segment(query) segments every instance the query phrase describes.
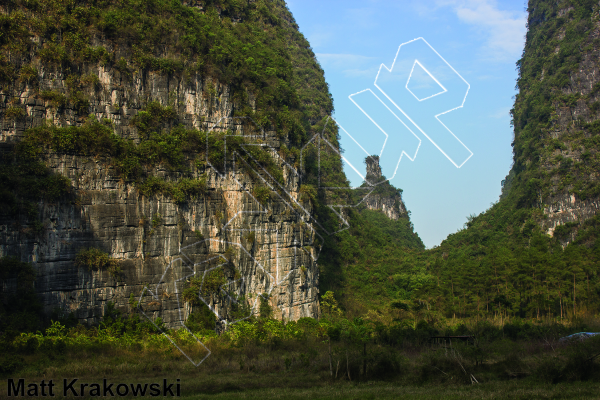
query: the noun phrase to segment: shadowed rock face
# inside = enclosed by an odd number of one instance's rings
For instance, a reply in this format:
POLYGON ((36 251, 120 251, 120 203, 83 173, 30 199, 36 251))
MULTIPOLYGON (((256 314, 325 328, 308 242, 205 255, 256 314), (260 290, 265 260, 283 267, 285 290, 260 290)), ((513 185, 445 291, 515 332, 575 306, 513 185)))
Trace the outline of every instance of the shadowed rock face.
MULTIPOLYGON (((192 308, 179 297, 193 271, 202 278, 204 270, 227 262, 227 285, 203 297, 222 317, 228 317, 231 295, 244 296, 257 311, 258 294, 270 292, 275 317, 289 319, 318 316, 318 273, 312 226, 282 199, 273 194, 268 204, 262 205, 253 196, 253 183, 245 173, 232 165, 223 176, 210 167, 196 165, 189 159, 187 176, 206 179, 207 189, 205 196, 179 204, 162 195, 147 197, 140 194, 134 185, 121 181, 107 159, 67 155, 47 154, 46 163, 50 170, 71 179, 72 191, 54 203, 42 202, 38 203, 38 219, 44 226, 38 231, 6 217, 0 221, 0 256, 12 255, 33 264, 37 272, 36 288, 42 298, 45 310, 72 313, 83 323, 97 323, 105 311, 107 302, 114 302, 117 308, 127 313, 133 310, 132 297, 151 318, 161 317, 168 327, 177 327, 189 314, 192 308), (93 247, 101 249, 120 262, 121 272, 113 277, 107 271, 91 271, 76 266, 73 259, 80 250, 93 247)), ((137 131, 131 124, 132 117, 150 101, 157 101, 163 105, 174 104, 181 124, 187 127, 205 130, 221 119, 231 117, 236 108, 227 86, 203 76, 183 78, 136 71, 127 79, 116 70, 91 65, 83 73, 98 75, 101 89, 89 89, 90 113, 100 120, 105 118, 111 121, 116 134, 139 142, 137 131), (212 89, 209 94, 205 88, 210 83, 212 89)), ((26 84, 14 87, 14 93, 0 95, 0 112, 5 110, 9 97, 17 97, 27 108, 27 116, 15 121, 1 120, 0 142, 5 148, 17 142, 28 128, 39 125, 46 121, 60 126, 81 125, 84 120, 69 106, 57 107, 36 97, 38 88, 26 84)), ((275 156, 281 144, 267 132, 264 137, 284 174, 286 195, 298 200, 299 176, 275 156)), ((40 71, 39 90, 65 90, 65 79, 60 70, 47 71, 37 58, 32 61, 40 71)), ((151 174, 171 180, 181 177, 184 171, 169 171, 157 164, 151 174)), ((244 128, 228 122, 224 127, 243 134, 244 128)))
POLYGON ((383 182, 387 179, 382 175, 378 156, 370 156, 365 159, 367 173, 366 178, 367 182, 374 184, 382 182, 377 185, 375 190, 367 197, 364 203, 368 209, 375 210, 379 210, 385 213, 390 219, 397 220, 402 216, 406 216, 407 212, 400 193, 388 182, 383 182))

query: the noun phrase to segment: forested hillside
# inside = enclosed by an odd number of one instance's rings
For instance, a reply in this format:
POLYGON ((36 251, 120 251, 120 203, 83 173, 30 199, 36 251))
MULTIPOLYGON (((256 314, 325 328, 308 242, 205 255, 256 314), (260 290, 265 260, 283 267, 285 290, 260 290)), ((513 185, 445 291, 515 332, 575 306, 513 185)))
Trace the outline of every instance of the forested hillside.
POLYGON ((418 271, 426 271, 397 282, 398 298, 422 311, 421 303, 428 305, 420 314, 432 322, 440 318, 520 317, 525 318, 568 318, 597 313, 600 306, 600 219, 598 215, 600 188, 598 177, 600 166, 599 74, 600 32, 598 5, 595 1, 564 1, 552 2, 532 0, 529 4, 528 30, 523 55, 516 65, 519 73, 517 84, 518 92, 512 111, 514 162, 511 170, 503 184, 503 193, 500 200, 484 213, 468 217, 463 230, 451 235, 438 247, 411 258, 418 271))

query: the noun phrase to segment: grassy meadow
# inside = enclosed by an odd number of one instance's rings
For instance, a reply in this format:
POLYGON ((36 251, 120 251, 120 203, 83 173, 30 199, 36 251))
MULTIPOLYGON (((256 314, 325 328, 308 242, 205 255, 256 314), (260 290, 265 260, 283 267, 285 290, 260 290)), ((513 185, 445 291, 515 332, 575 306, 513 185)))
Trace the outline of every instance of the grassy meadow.
POLYGON ((266 317, 259 317, 232 325, 229 330, 219 335, 209 329, 198 329, 192 334, 186 329, 158 331, 151 323, 140 320, 137 315, 107 317, 98 327, 70 326, 55 321, 43 332, 19 334, 11 338, 3 337, 3 353, 0 357, 0 396, 8 399, 8 378, 25 379, 25 385, 54 379, 56 396, 63 397, 63 380, 79 379, 75 386, 78 397, 69 392, 68 398, 97 398, 79 391, 79 383, 101 383, 104 378, 110 383, 145 384, 180 381, 181 397, 199 399, 370 399, 393 398, 426 399, 482 399, 487 398, 564 399, 600 398, 600 336, 582 340, 560 341, 561 337, 575 332, 598 330, 600 322, 593 318, 565 323, 515 320, 503 321, 464 321, 437 327, 420 324, 416 327, 398 323, 386 325, 358 318, 350 320, 331 312, 319 321, 307 318, 286 323, 266 317), (475 341, 432 344, 430 336, 472 335, 475 341), (198 367, 191 363, 187 357, 196 362, 208 354, 198 339, 212 352, 198 367), (167 335, 185 354, 174 346, 167 335))

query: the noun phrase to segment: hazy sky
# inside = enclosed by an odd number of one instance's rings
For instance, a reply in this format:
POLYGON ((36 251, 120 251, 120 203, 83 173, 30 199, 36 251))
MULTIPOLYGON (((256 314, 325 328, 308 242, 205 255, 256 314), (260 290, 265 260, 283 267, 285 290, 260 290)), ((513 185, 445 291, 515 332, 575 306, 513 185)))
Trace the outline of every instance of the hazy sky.
MULTIPOLYGON (((364 175, 363 153, 381 154, 383 172, 392 184, 404 190, 403 197, 417 231, 428 248, 438 245, 447 235, 461 229, 469 214, 479 214, 499 198, 501 181, 509 171, 512 161, 512 132, 509 113, 514 100, 516 77, 515 62, 521 57, 526 29, 526 4, 522 1, 465 0, 397 1, 371 0, 287 0, 288 5, 302 32, 308 39, 323 69, 334 99, 335 119, 343 128, 341 145, 350 164, 364 175), (438 117, 456 139, 433 117, 462 104, 461 108, 438 117), (421 37, 440 55, 434 53, 421 39, 404 46, 398 53, 399 45, 421 37), (376 85, 375 80, 382 63, 393 73, 381 72, 376 85), (368 120, 357 105, 379 126, 368 120)), ((361 177, 346 163, 347 174, 353 185, 361 184, 361 177)))

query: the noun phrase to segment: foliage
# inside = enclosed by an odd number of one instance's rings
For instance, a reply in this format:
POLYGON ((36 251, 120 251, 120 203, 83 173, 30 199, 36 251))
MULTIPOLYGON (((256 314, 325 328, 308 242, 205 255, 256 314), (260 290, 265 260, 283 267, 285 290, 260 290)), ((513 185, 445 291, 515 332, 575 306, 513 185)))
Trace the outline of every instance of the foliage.
POLYGON ((194 332, 208 333, 210 331, 214 331, 216 323, 216 318, 214 313, 210 310, 206 304, 199 302, 199 304, 195 305, 192 312, 188 317, 184 325, 189 329, 194 332))
POLYGON ((271 192, 269 188, 264 186, 257 185, 253 187, 253 195, 256 200, 263 205, 267 204, 267 203, 271 198, 271 192))
POLYGON ((596 121, 589 123, 580 121, 565 127, 557 115, 578 107, 592 108, 597 95, 597 88, 586 88, 587 94, 577 88, 582 85, 574 75, 583 59, 597 52, 597 44, 590 35, 597 9, 593 2, 586 0, 568 2, 556 2, 551 5, 540 1, 529 2, 529 25, 523 57, 517 62, 519 77, 517 83, 518 93, 511 113, 515 132, 514 149, 514 184, 512 190, 518 198, 518 203, 521 207, 540 206, 540 200, 558 194, 569 192, 583 200, 598 196, 597 182, 589 178, 590 172, 599 168, 598 148, 595 138, 596 121), (583 162, 576 162, 572 152, 585 154, 583 162), (558 130, 563 131, 559 140, 551 133, 558 130), (563 161, 555 162, 557 154, 563 161))
POLYGON ((335 316, 339 316, 343 313, 339 308, 338 303, 333 292, 328 290, 321 298, 320 305, 323 312, 331 318, 335 316))
POLYGON ((515 320, 501 327, 482 320, 475 324, 432 327, 422 324, 415 328, 399 322, 384 324, 361 318, 348 319, 344 318, 316 320, 309 318, 286 322, 265 318, 244 320, 230 325, 224 333, 217 335, 211 331, 215 323, 214 315, 204 306, 195 309, 185 323, 195 337, 185 329, 174 330, 165 328, 160 320, 155 321, 159 330, 151 322, 142 320, 137 313, 125 317, 109 302, 100 326, 89 328, 79 325, 70 328, 57 321, 52 321, 43 332, 25 333, 9 339, 1 338, 6 357, 0 358, 1 374, 27 374, 32 367, 50 368, 67 373, 55 365, 71 365, 74 369, 94 353, 97 360, 113 368, 118 358, 120 375, 134 370, 146 374, 149 367, 159 371, 157 365, 164 365, 164 370, 179 371, 189 367, 189 360, 179 352, 182 348, 188 354, 207 354, 196 338, 203 342, 212 353, 203 366, 213 385, 216 374, 228 371, 232 373, 232 361, 236 364, 235 380, 241 379, 250 371, 268 375, 271 380, 281 375, 319 373, 319 378, 331 384, 337 381, 367 382, 390 380, 397 384, 445 385, 446 389, 455 385, 472 385, 473 379, 488 384, 518 377, 529 382, 594 382, 600 375, 598 359, 600 341, 595 338, 564 344, 557 341, 559 337, 594 326, 532 323, 515 320), (453 343, 440 346, 428 342, 431 335, 475 335, 476 341, 471 344, 453 343), (180 346, 176 349, 163 333, 168 335, 180 346))
POLYGON ((199 298, 200 292, 200 288, 202 284, 202 278, 194 277, 189 280, 187 287, 183 290, 182 295, 182 299, 186 302, 192 305, 199 305, 202 303, 199 298))
MULTIPOLYGON (((297 145, 305 140, 311 125, 332 112, 332 101, 320 67, 306 39, 298 32, 296 23, 283 2, 262 0, 245 3, 227 0, 209 2, 204 10, 167 0, 155 0, 151 4, 140 6, 136 0, 95 2, 86 4, 71 0, 64 2, 12 1, 4 6, 6 10, 0 23, 6 33, 0 42, 0 54, 11 52, 10 60, 16 60, 21 54, 37 58, 50 68, 60 68, 68 75, 82 70, 84 65, 97 64, 117 70, 124 79, 131 80, 134 74, 145 74, 151 71, 195 79, 199 76, 209 76, 212 81, 228 84, 231 88, 234 99, 241 104, 240 114, 251 116, 263 127, 273 126, 280 136, 297 145), (95 47, 92 40, 97 31, 108 42, 105 46, 95 47), (248 101, 248 93, 252 93, 256 100, 252 109, 248 101), (33 41, 32 36, 41 38, 40 45, 33 41), (106 49, 120 48, 119 52, 106 49), (173 50, 165 54, 165 48, 173 50)), ((0 79, 8 86, 20 67, 3 59, 0 79)), ((210 96, 217 94, 211 82, 207 87, 210 96)), ((32 70, 22 76, 28 80, 34 79, 32 70)), ((75 107, 83 112, 82 104, 75 107)))
POLYGON ((19 79, 23 81, 28 83, 33 84, 37 83, 38 76, 38 72, 36 68, 30 65, 26 65, 22 67, 21 68, 19 74, 19 79))
MULTIPOLYGON (((325 239, 319 262, 324 309, 333 318, 342 308, 350 319, 338 328, 357 332, 365 326, 354 318, 370 314, 382 319, 412 324, 412 329, 449 318, 494 318, 577 319, 581 314, 598 312, 600 305, 600 278, 596 267, 600 261, 600 224, 597 218, 558 226, 552 239, 538 228, 545 218, 541 209, 555 195, 573 194, 582 201, 600 196, 598 180, 587 178, 599 170, 600 124, 592 119, 574 121, 567 127, 561 125, 558 111, 578 107, 597 111, 600 85, 582 90, 575 77, 584 57, 597 51, 592 31, 599 11, 593 2, 586 0, 550 3, 534 0, 529 5, 528 34, 523 57, 518 62, 518 92, 512 114, 514 130, 514 164, 505 182, 502 199, 483 214, 468 217, 464 230, 449 236, 439 247, 426 252, 407 217, 392 222, 378 211, 348 209, 349 230, 325 239), (334 289, 341 304, 335 304, 330 291, 334 289), (554 133, 560 128, 564 134, 558 139, 554 133)), ((339 149, 338 128, 323 119, 334 110, 322 71, 284 4, 278 1, 239 2, 226 0, 207 2, 204 12, 179 2, 156 0, 142 4, 132 0, 95 2, 90 6, 69 0, 65 2, 10 1, 0 19, 4 34, 0 39, 0 80, 3 88, 38 80, 37 64, 16 65, 19 54, 38 60, 48 69, 59 69, 67 76, 65 92, 43 90, 38 96, 60 110, 69 104, 82 116, 87 114, 91 93, 102 88, 97 75, 77 76, 90 63, 116 69, 127 82, 151 71, 202 82, 202 92, 211 103, 220 97, 220 84, 228 84, 236 104, 236 116, 250 116, 263 128, 274 129, 284 144, 280 153, 305 167, 299 199, 311 203, 318 222, 329 231, 339 230, 339 219, 327 205, 338 202, 352 205, 355 195, 348 190, 329 190, 322 187, 349 187, 339 155, 319 140, 303 147, 316 131, 339 149), (99 31, 111 46, 94 47, 91 38, 99 31), (42 39, 39 46, 31 40, 33 33, 42 39)), ((0 155, 0 213, 19 216, 21 222, 32 221, 23 229, 38 232, 44 227, 37 219, 37 202, 64 199, 70 190, 70 180, 50 173, 43 162, 47 153, 106 157, 120 178, 135 185, 146 197, 163 193, 180 204, 208 193, 202 158, 219 167, 225 164, 225 150, 239 154, 247 174, 256 179, 252 166, 257 163, 283 184, 283 173, 269 153, 256 146, 247 146, 244 137, 218 132, 205 132, 183 128, 180 105, 149 101, 133 120, 139 144, 115 135, 110 124, 90 117, 80 126, 58 127, 47 125, 31 128, 14 153, 0 155), (154 176, 150 171, 160 163, 177 179, 154 176)), ((231 277, 217 269, 202 289, 213 293, 231 277)), ((253 185, 255 198, 266 205, 273 193, 265 186, 253 185)), ((201 284, 193 279, 183 295, 187 302, 196 300, 201 284)), ((377 186, 377 195, 399 195, 402 191, 386 184, 377 186)), ((19 105, 6 110, 5 118, 27 117, 19 105)), ((449 365, 457 360, 436 360, 432 366, 449 365)), ((245 316, 245 302, 235 312, 245 316)))
POLYGON ((229 281, 224 268, 217 268, 204 272, 201 276, 190 278, 183 292, 183 300, 194 306, 198 306, 203 304, 199 297, 200 295, 206 299, 219 295, 221 287, 229 281))
POLYGON ((67 97, 63 94, 59 92, 55 91, 45 90, 40 93, 40 96, 43 100, 50 101, 53 106, 56 107, 62 107, 66 106, 67 102, 67 97))
MULTIPOLYGON (((187 130, 180 125, 167 132, 156 132, 166 118, 172 118, 169 110, 153 104, 150 108, 158 117, 148 111, 147 117, 140 117, 137 122, 147 134, 147 138, 137 145, 114 134, 109 125, 91 117, 82 127, 73 126, 62 128, 50 125, 45 125, 27 130, 25 138, 17 145, 16 154, 19 159, 35 162, 43 159, 44 154, 51 150, 60 154, 67 154, 93 156, 107 156, 115 167, 118 173, 123 179, 136 182, 141 193, 149 196, 159 193, 171 196, 177 203, 185 203, 191 199, 195 199, 207 192, 206 179, 182 178, 172 183, 148 174, 147 170, 160 162, 172 170, 178 169, 185 170, 188 166, 187 158, 200 157, 205 153, 208 141, 209 154, 222 152, 222 138, 218 135, 209 135, 196 130, 187 130)), ((282 180, 281 171, 277 171, 273 160, 267 151, 255 148, 247 153, 242 150, 243 138, 238 137, 228 141, 229 151, 238 151, 241 156, 252 157, 268 170, 278 179, 282 180)))
POLYGON ((316 189, 313 185, 307 184, 302 184, 299 189, 300 200, 311 202, 310 203, 313 208, 319 206, 318 199, 318 194, 316 189))
POLYGON ((121 271, 118 260, 112 258, 106 253, 96 248, 90 248, 79 251, 75 259, 75 265, 80 268, 86 268, 90 271, 96 270, 103 271, 108 271, 111 276, 117 277, 121 271))
POLYGON ((385 304, 399 295, 400 290, 407 290, 399 286, 394 277, 399 274, 408 274, 417 279, 429 279, 430 273, 427 267, 413 261, 422 253, 423 245, 419 237, 414 233, 412 223, 406 218, 392 220, 380 211, 361 209, 349 211, 349 229, 340 233, 336 237, 326 244, 328 251, 321 255, 320 261, 322 287, 327 290, 334 290, 346 311, 351 311, 351 315, 359 315, 371 308, 385 309, 385 304))
POLYGON ((222 286, 226 283, 226 277, 223 268, 218 268, 206 273, 204 277, 204 281, 201 290, 205 296, 209 296, 217 293, 222 286))
POLYGON ((266 320, 271 319, 273 315, 273 311, 272 307, 269 302, 270 298, 270 294, 264 293, 259 297, 260 302, 259 309, 259 313, 260 319, 266 320))
POLYGON ((4 332, 7 338, 12 338, 19 332, 26 332, 34 330, 40 327, 42 306, 34 288, 35 278, 35 271, 31 265, 20 261, 16 258, 12 257, 2 257, 0 260, 0 332, 4 332))
POLYGON ((580 83, 574 77, 583 59, 597 51, 589 33, 598 10, 591 1, 555 2, 531 1, 529 5, 528 34, 523 56, 516 64, 519 72, 518 91, 512 113, 515 133, 513 166, 505 181, 502 198, 485 212, 468 218, 464 229, 449 236, 440 246, 422 254, 414 254, 410 261, 417 271, 428 271, 425 281, 415 273, 392 277, 399 289, 392 304, 400 307, 398 314, 429 319, 450 318, 506 318, 512 316, 524 318, 573 318, 600 310, 600 278, 596 267, 600 262, 600 230, 595 216, 584 222, 570 222, 556 227, 552 238, 541 229, 546 217, 542 209, 552 202, 554 197, 574 194, 579 200, 597 198, 597 181, 589 176, 599 168, 598 160, 597 121, 589 122, 577 121, 565 127, 557 114, 573 107, 586 107, 586 101, 594 102, 598 87, 579 92, 580 83), (426 310, 412 311, 417 304, 426 304, 426 310), (582 154, 579 162, 572 154, 582 154), (557 139, 555 131, 562 131, 557 139))
POLYGON ((14 120, 20 120, 24 118, 27 114, 23 108, 16 106, 11 106, 5 109, 4 116, 5 119, 14 120))
MULTIPOLYGON (((5 92, 22 92, 22 83, 31 84, 34 95, 52 105, 60 116, 70 108, 78 114, 76 127, 37 126, 27 131, 25 140, 14 154, 3 153, 0 168, 0 213, 17 214, 25 232, 39 233, 44 227, 37 219, 36 202, 57 200, 69 193, 71 186, 68 179, 50 173, 44 165, 45 156, 52 153, 101 157, 114 167, 119 179, 135 184, 144 195, 164 194, 181 204, 206 194, 206 182, 200 174, 206 164, 198 162, 202 157, 215 165, 224 165, 224 133, 207 133, 181 128, 183 108, 176 101, 164 106, 149 98, 131 122, 142 140, 138 145, 115 134, 108 123, 87 117, 92 101, 100 95, 103 84, 95 72, 99 67, 117 71, 125 81, 154 72, 184 79, 185 83, 198 82, 203 94, 210 97, 211 107, 222 94, 222 85, 228 85, 234 104, 235 116, 249 116, 263 128, 275 131, 279 137, 293 149, 289 153, 297 155, 297 149, 311 134, 312 126, 332 111, 332 102, 322 70, 284 3, 262 0, 245 3, 227 0, 209 2, 203 10, 168 0, 157 0, 141 6, 137 0, 90 2, 69 1, 49 2, 11 0, 2 4, 0 51, 0 84, 5 92), (47 74, 57 73, 65 77, 65 88, 38 88, 39 70, 42 66, 47 74), (149 172, 160 163, 168 169, 170 177, 159 177, 149 172), (103 38, 100 46, 95 42, 98 35, 103 38)), ((259 146, 244 147, 244 137, 228 137, 227 149, 247 162, 238 163, 254 178, 253 169, 257 164, 282 184, 284 175, 268 153, 259 146)), ((12 107, 4 115, 8 118, 29 118, 20 107, 12 107)), ((260 200, 267 201, 265 193, 261 193, 260 200)))

